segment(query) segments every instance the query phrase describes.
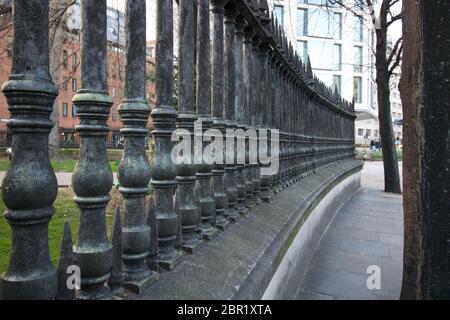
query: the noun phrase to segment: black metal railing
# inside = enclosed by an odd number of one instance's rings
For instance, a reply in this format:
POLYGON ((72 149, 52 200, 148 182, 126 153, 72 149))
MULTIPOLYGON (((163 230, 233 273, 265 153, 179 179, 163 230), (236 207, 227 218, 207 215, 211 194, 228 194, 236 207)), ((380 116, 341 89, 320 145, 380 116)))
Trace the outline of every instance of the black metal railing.
MULTIPOLYGON (((78 299, 109 299, 123 288, 142 293, 156 278, 160 267, 172 271, 182 259, 182 252, 194 254, 202 241, 211 241, 231 223, 239 223, 239 217, 264 201, 271 201, 275 194, 325 166, 354 157, 354 106, 340 97, 335 89, 327 88, 312 72, 310 61, 302 61, 281 28, 270 14, 266 0, 157 0, 156 85, 156 104, 152 111, 145 97, 145 0, 126 0, 126 72, 125 97, 119 111, 123 124, 120 133, 107 125, 112 99, 107 95, 106 54, 106 0, 82 0, 82 38, 81 88, 74 99, 80 123, 73 132, 64 132, 63 146, 79 146, 80 154, 73 180, 75 199, 80 211, 80 226, 78 240, 71 253, 71 245, 65 246, 64 263, 81 268, 81 288, 75 293, 78 299), (119 171, 120 191, 124 199, 123 226, 117 218, 112 244, 106 236, 105 209, 110 199, 113 176, 107 160, 106 148, 124 147, 119 171), (172 161, 173 132, 185 139, 201 136, 202 149, 215 151, 204 155, 198 163, 172 161), (179 6, 177 107, 173 105, 174 76, 173 3, 179 6), (145 151, 149 134, 146 126, 150 112, 153 119, 152 139, 155 145, 155 155, 150 166, 145 151), (267 154, 274 155, 278 143, 280 152, 278 172, 268 172, 267 154), (234 129, 270 133, 263 139, 251 134, 232 136, 234 129), (152 210, 144 207, 144 198, 148 194, 150 177, 153 188, 152 210), (219 134, 231 138, 231 144, 221 149, 214 144, 219 134), (226 163, 210 163, 207 159, 222 155, 227 159, 226 163), (202 120, 203 131, 195 130, 196 120, 202 120), (253 147, 255 143, 261 153, 255 159, 253 147)), ((48 224, 54 212, 53 203, 57 195, 57 182, 48 157, 48 135, 53 125, 49 118, 57 91, 48 73, 48 0, 14 0, 14 44, 12 75, 2 89, 8 101, 11 119, 8 123, 14 146, 13 160, 2 186, 4 202, 7 208, 5 216, 12 228, 13 247, 8 272, 1 277, 1 299, 54 299, 62 288, 58 285, 66 275, 63 269, 59 277, 49 258, 47 232, 48 224)), ((182 156, 192 160, 198 158, 193 149, 182 156)))

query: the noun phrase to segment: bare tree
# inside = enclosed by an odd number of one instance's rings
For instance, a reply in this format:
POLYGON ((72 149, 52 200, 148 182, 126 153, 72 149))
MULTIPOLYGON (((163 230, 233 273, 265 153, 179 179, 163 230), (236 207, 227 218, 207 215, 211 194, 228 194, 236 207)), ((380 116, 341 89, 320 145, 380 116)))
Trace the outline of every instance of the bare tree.
MULTIPOLYGON (((64 42, 68 39, 71 34, 71 31, 67 29, 67 24, 66 24, 69 8, 75 4, 77 0, 50 0, 49 30, 49 47, 50 75, 54 83, 59 86, 62 82, 60 78, 60 69, 62 65, 61 58, 62 49, 64 42)), ((11 8, 12 0, 2 1, 0 5, 0 38, 8 37, 12 37, 12 27, 13 17, 11 8)), ((49 152, 52 157, 60 155, 59 148, 59 124, 58 107, 55 100, 53 111, 50 118, 55 124, 49 136, 49 152)), ((72 74, 75 72, 78 66, 72 69, 72 74)), ((8 50, 12 49, 7 46, 4 50, 8 50)))
MULTIPOLYGON (((390 99, 391 89, 389 85, 391 79, 400 64, 403 51, 403 44, 401 36, 394 45, 390 54, 387 54, 388 48, 387 36, 389 28, 394 22, 401 19, 401 14, 392 15, 392 7, 401 0, 383 0, 380 8, 379 21, 374 20, 376 25, 376 77, 378 101, 380 132, 383 153, 385 188, 385 192, 401 193, 397 154, 395 146, 395 139, 393 131, 391 112, 391 104, 390 99)), ((365 0, 370 9, 373 8, 372 0, 365 0)))
POLYGON ((8 34, 9 34, 12 28, 12 0, 6 0, 8 1, 4 1, 0 2, 0 39, 8 34))
POLYGON ((350 2, 338 0, 327 0, 331 4, 338 5, 356 14, 356 10, 364 10, 372 15, 372 22, 375 28, 376 40, 375 56, 376 62, 376 74, 377 94, 381 143, 383 152, 384 173, 385 183, 385 191, 400 194, 401 190, 397 156, 391 111, 391 103, 390 99, 391 89, 390 84, 401 64, 403 49, 403 39, 401 36, 391 47, 388 42, 388 32, 393 23, 402 19, 402 13, 394 14, 393 10, 394 6, 401 3, 401 0, 363 0, 350 2), (378 10, 374 7, 379 1, 378 10))
MULTIPOLYGON (((50 0, 49 41, 49 47, 50 75, 54 83, 59 86, 64 79, 60 79, 60 69, 62 65, 61 58, 63 44, 68 38, 70 32, 67 28, 66 22, 69 8, 75 4, 76 0, 50 0)), ((54 122, 54 126, 49 136, 49 152, 51 157, 60 157, 59 138, 59 117, 58 106, 55 99, 55 101, 50 119, 54 122)))
MULTIPOLYGON (((10 57, 12 52, 12 23, 13 19, 12 8, 12 0, 5 1, 0 1, 0 39, 8 38, 5 40, 1 41, 0 54, 3 57, 6 52, 8 53, 4 56, 10 57)), ((5 66, 0 64, 0 71, 6 73, 10 73, 9 67, 9 63, 5 66)))

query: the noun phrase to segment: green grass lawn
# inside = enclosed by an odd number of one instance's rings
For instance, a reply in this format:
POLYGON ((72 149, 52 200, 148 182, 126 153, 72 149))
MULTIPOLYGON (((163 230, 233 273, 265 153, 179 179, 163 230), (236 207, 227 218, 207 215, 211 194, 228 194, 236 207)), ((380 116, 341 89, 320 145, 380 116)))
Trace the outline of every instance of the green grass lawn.
MULTIPOLYGON (((76 162, 76 160, 55 160, 51 162, 53 168, 55 172, 73 172, 76 162)), ((7 159, 0 159, 0 171, 7 171, 10 165, 10 161, 7 159)), ((120 161, 110 161, 111 168, 113 172, 117 172, 120 161)))
MULTIPOLYGON (((72 234, 73 244, 77 239, 79 224, 79 212, 76 205, 72 199, 73 195, 69 189, 60 190, 57 199, 54 204, 56 211, 49 225, 49 246, 51 258, 54 265, 56 266, 59 256, 60 244, 62 237, 63 227, 66 220, 70 221, 72 229, 72 234)), ((5 205, 0 194, 0 273, 7 271, 7 267, 9 263, 9 259, 11 247, 11 230, 9 225, 3 215, 5 209, 5 205)), ((112 213, 108 212, 106 217, 106 221, 108 229, 108 234, 110 234, 113 218, 112 213)))
MULTIPOLYGON (((382 160, 382 151, 376 151, 374 154, 374 160, 382 160)), ((397 156, 399 161, 402 161, 402 151, 400 150, 397 151, 397 156)))

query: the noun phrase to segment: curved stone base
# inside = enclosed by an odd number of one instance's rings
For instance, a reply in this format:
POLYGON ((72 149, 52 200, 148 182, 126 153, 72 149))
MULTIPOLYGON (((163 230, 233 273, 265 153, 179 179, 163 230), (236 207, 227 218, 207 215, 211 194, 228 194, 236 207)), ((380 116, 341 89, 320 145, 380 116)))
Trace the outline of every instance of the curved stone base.
POLYGON ((315 248, 339 205, 360 188, 360 173, 363 163, 358 161, 350 160, 326 166, 282 191, 273 197, 273 202, 261 204, 250 211, 235 224, 206 244, 194 255, 185 257, 175 271, 160 274, 160 280, 154 283, 141 295, 129 293, 125 299, 225 299, 287 299, 292 298, 315 248))

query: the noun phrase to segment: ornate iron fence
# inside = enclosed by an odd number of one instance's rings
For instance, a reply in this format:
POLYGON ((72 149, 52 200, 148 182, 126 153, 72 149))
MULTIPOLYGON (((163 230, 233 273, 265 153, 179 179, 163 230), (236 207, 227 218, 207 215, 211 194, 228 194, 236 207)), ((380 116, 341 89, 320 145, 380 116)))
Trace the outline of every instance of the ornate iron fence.
MULTIPOLYGON (((145 0, 128 0, 126 4, 126 74, 125 97, 120 110, 124 151, 119 171, 120 189, 124 200, 123 225, 116 218, 112 245, 106 234, 105 211, 113 181, 106 155, 108 129, 107 122, 112 101, 107 93, 106 60, 106 0, 82 0, 82 39, 81 88, 74 99, 80 121, 76 129, 80 147, 79 161, 73 176, 73 185, 80 214, 79 236, 72 253, 69 236, 65 237, 64 254, 57 272, 50 262, 47 236, 48 224, 54 212, 53 203, 57 194, 57 182, 48 157, 48 137, 52 124, 49 118, 57 91, 48 72, 49 0, 14 0, 14 55, 11 78, 3 87, 12 117, 8 125, 12 133, 14 151, 11 166, 3 182, 3 198, 7 207, 5 216, 12 228, 12 250, 8 272, 1 277, 1 299, 50 299, 73 296, 64 292, 65 266, 75 265, 81 269, 81 288, 75 293, 78 299, 108 299, 122 287, 141 293, 157 277, 158 267, 172 270, 182 259, 182 250, 193 255, 201 242, 211 240, 231 222, 239 223, 239 216, 264 201, 270 201, 273 195, 324 166, 354 157, 354 113, 352 104, 342 100, 335 91, 327 87, 313 75, 309 61, 302 61, 269 11, 266 0, 179 0, 178 106, 173 106, 173 25, 173 0, 157 0, 156 89, 156 105, 151 111, 145 95, 145 12, 145 0), (208 138, 211 128, 227 137, 233 129, 280 129, 280 134, 257 140, 252 134, 231 140, 233 145, 214 151, 214 157, 221 153, 232 161, 210 164, 204 156, 198 164, 177 164, 172 161, 172 134, 176 128, 184 129, 183 138, 202 136, 201 145, 206 149, 215 143, 208 138), (266 141, 280 143, 280 168, 274 175, 266 172, 267 163, 252 160, 251 146, 257 143, 260 150, 266 148, 266 141), (153 135, 156 153, 150 165, 145 154, 148 118, 151 113, 154 125, 153 135), (154 192, 152 206, 145 208, 144 201, 151 176, 154 192), (203 131, 193 130, 197 119, 202 120, 203 131), (243 145, 246 151, 235 156, 233 150, 243 145)), ((191 160, 198 157, 193 150, 187 155, 191 160)))

